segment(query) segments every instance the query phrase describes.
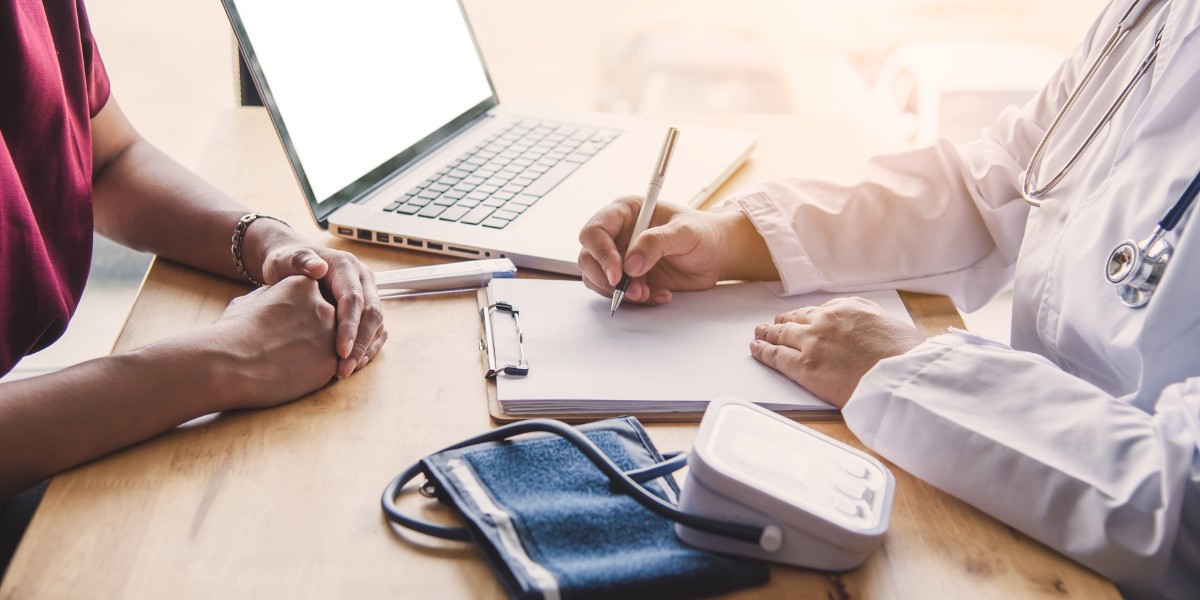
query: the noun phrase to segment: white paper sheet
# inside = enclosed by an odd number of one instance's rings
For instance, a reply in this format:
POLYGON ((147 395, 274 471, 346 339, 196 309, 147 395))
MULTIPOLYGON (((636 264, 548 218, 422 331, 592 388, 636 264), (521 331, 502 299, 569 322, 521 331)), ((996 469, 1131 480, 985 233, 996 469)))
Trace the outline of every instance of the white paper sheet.
MULTIPOLYGON (((530 372, 526 377, 498 376, 497 395, 506 413, 519 414, 626 411, 635 413, 703 410, 710 399, 721 396, 738 396, 776 410, 832 408, 781 374, 757 362, 748 352, 755 325, 773 322, 776 314, 803 306, 820 305, 838 294, 819 294, 780 298, 759 283, 725 284, 706 291, 675 294, 672 303, 654 308, 624 303, 615 316, 610 317, 610 300, 590 291, 579 282, 524 279, 495 279, 488 285, 490 302, 507 301, 518 310, 530 372)), ((502 363, 517 362, 515 328, 509 316, 498 312, 493 317, 498 357, 502 363)), ((895 291, 860 294, 911 323, 910 317, 895 291)))

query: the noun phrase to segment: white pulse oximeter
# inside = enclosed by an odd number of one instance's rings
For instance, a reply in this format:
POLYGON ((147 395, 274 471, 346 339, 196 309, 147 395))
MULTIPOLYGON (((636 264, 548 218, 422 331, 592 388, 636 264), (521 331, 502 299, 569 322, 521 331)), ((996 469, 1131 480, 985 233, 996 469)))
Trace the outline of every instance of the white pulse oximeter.
POLYGON ((706 533, 676 524, 676 533, 683 542, 704 549, 821 570, 842 571, 857 567, 879 546, 888 527, 896 479, 882 463, 870 455, 745 400, 720 397, 709 404, 688 460, 689 471, 680 500, 681 510, 717 519, 767 528, 762 543, 756 545, 706 533))

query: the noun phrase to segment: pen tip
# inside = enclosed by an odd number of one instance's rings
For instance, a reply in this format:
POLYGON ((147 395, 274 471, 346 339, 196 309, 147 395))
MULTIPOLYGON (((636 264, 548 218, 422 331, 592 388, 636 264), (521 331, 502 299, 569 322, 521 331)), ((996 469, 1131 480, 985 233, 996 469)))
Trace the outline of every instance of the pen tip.
POLYGON ((620 305, 623 298, 624 294, 620 288, 614 291, 610 308, 610 317, 614 316, 616 311, 620 305))

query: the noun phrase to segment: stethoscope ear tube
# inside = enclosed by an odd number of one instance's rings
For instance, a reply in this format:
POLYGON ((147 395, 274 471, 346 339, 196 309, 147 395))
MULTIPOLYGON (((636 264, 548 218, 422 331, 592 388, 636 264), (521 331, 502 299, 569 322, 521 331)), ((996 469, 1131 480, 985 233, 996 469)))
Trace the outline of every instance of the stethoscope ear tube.
POLYGON ((1139 0, 1135 0, 1104 46, 1100 53, 1078 82, 1035 148, 1019 181, 1022 197, 1032 206, 1039 209, 1043 204, 1042 196, 1054 189, 1071 170, 1084 152, 1098 136, 1101 130, 1108 124, 1139 82, 1150 69, 1157 57, 1161 44, 1163 28, 1159 29, 1152 47, 1133 76, 1084 140, 1071 155, 1063 167, 1046 183, 1039 187, 1036 180, 1049 140, 1053 137, 1061 123, 1098 70, 1100 65, 1113 51, 1120 41, 1136 22, 1144 9, 1135 12, 1139 0))

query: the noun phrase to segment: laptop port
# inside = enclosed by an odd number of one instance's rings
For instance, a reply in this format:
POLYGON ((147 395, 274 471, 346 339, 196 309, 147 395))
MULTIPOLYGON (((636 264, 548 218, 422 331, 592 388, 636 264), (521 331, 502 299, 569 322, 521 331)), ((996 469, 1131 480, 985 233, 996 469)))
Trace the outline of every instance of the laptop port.
POLYGON ((352 228, 344 227, 338 227, 337 232, 339 235, 350 236, 354 235, 354 230, 352 228))
POLYGON ((389 234, 376 232, 376 241, 384 243, 389 243, 389 234))
POLYGON ((448 250, 455 252, 474 255, 478 256, 480 253, 479 251, 471 249, 449 246, 448 250))
POLYGON ((367 241, 371 241, 373 237, 373 232, 369 230, 362 229, 358 229, 357 236, 358 239, 367 241))
POLYGON ((423 246, 423 241, 410 238, 407 241, 408 246, 421 247, 423 246))
POLYGON ((443 245, 440 243, 428 242, 427 247, 432 250, 443 250, 443 245))

